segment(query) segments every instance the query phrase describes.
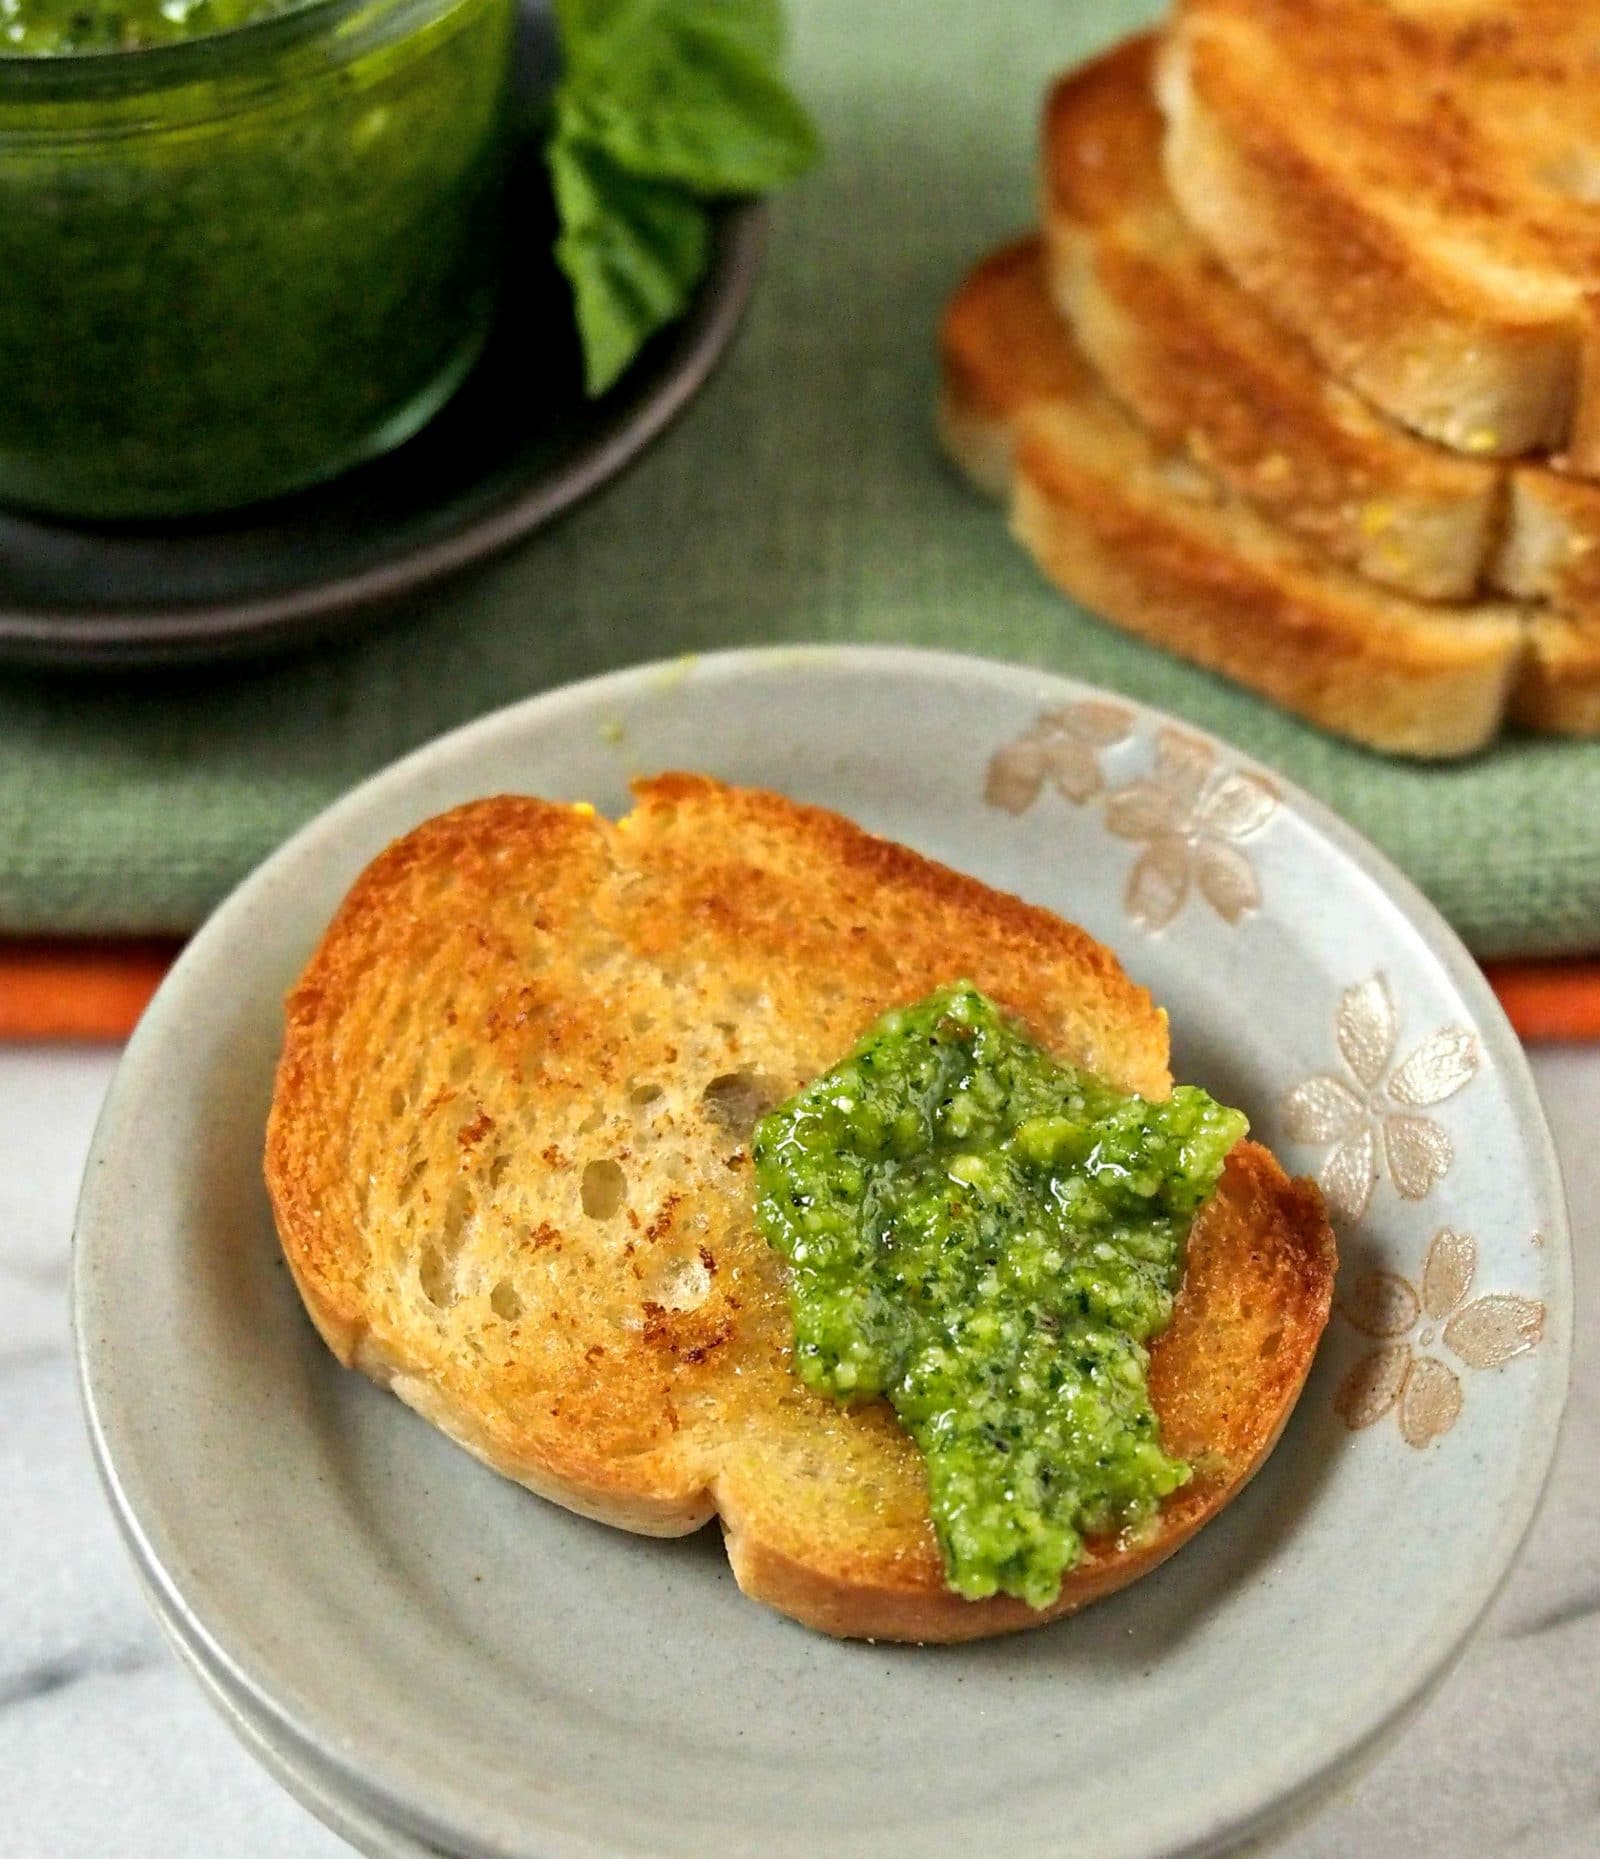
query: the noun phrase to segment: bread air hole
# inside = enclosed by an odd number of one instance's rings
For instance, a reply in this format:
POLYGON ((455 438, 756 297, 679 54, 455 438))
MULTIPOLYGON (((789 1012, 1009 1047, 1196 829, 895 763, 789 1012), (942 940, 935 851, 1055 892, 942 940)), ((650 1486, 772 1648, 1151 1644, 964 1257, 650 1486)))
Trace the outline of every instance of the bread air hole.
POLYGON ((584 1214, 593 1219, 609 1219, 619 1212, 626 1199, 627 1183, 623 1168, 614 1160, 607 1157, 590 1161, 584 1169, 581 1181, 581 1200, 584 1214))
POLYGON ((523 1302, 515 1287, 505 1280, 499 1280, 491 1289, 489 1299, 491 1307, 498 1316, 507 1321, 513 1321, 523 1314, 523 1302))
POLYGON ((721 1074, 712 1078, 701 1093, 701 1102, 708 1116, 730 1133, 742 1137, 748 1135, 757 1119, 775 1100, 775 1094, 769 1082, 752 1072, 742 1070, 721 1074))
POLYGON ((418 1281, 425 1298, 439 1309, 450 1308, 458 1298, 457 1261, 469 1234, 469 1223, 476 1210, 476 1202, 466 1181, 458 1180, 451 1187, 442 1212, 437 1236, 424 1245, 418 1257, 418 1281))
POLYGON ((462 1243, 467 1222, 476 1208, 471 1189, 466 1181, 458 1180, 451 1186, 442 1217, 442 1238, 452 1260, 462 1243))
POLYGON ((423 1248, 418 1261, 418 1280, 423 1293, 430 1303, 439 1308, 449 1308, 456 1300, 456 1291, 453 1260, 447 1259, 438 1246, 430 1245, 423 1248))
POLYGON ((397 1184, 395 1196, 397 1206, 403 1208, 415 1192, 428 1168, 428 1159, 425 1155, 417 1158, 410 1166, 397 1184))
POLYGON ((641 1082, 633 1086, 629 1093, 629 1100, 632 1105, 642 1107, 659 1099, 663 1093, 661 1085, 651 1082, 641 1082))

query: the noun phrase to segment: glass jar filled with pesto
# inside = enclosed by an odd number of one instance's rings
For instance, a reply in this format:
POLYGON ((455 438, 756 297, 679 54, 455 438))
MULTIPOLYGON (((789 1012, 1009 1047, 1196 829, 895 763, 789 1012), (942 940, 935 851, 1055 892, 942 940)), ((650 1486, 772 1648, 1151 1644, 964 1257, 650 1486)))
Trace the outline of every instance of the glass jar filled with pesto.
POLYGON ((398 444, 425 424, 469 371, 492 319, 499 274, 515 0, 0 0, 0 501, 66 516, 112 519, 194 514, 231 508, 315 483, 398 444))

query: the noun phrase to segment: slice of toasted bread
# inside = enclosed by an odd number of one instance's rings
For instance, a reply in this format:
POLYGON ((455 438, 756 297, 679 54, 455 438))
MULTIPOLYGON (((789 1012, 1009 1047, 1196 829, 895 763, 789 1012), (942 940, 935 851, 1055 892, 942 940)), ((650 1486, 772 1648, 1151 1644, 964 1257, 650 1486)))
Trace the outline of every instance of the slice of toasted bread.
POLYGON ((1026 413, 1043 403, 1105 409, 1108 420, 1117 417, 1077 344, 1070 340, 1044 289, 1041 247, 1031 237, 1001 248, 971 271, 948 302, 939 330, 941 389, 936 415, 946 450, 969 479, 995 498, 1008 498, 1013 484, 1018 427, 1026 413))
POLYGON ((881 1012, 965 973, 1058 1054, 1128 1089, 1161 1096, 1169 1089, 1167 1021, 1104 948, 1070 925, 814 809, 696 777, 673 774, 637 784, 637 810, 615 826, 586 811, 525 798, 488 799, 427 822, 380 856, 358 880, 293 992, 267 1138, 266 1172, 283 1248, 312 1318, 339 1359, 377 1378, 494 1468, 573 1509, 646 1534, 682 1534, 720 1513, 736 1578, 754 1596, 835 1635, 949 1641, 1029 1627, 1125 1584, 1179 1546, 1252 1476, 1292 1409, 1329 1310, 1335 1251, 1318 1195, 1252 1143, 1239 1144, 1191 1236, 1173 1323, 1152 1347, 1150 1382, 1165 1444, 1195 1467, 1146 1540, 1093 1542, 1046 1614, 1006 1597, 969 1603, 945 1587, 920 1458, 883 1403, 846 1410, 806 1389, 791 1367, 792 1328, 780 1264, 755 1225, 748 1133, 757 1111, 828 1069, 881 1012))
POLYGON ((970 274, 947 308, 941 332, 944 385, 940 427, 958 463, 980 459, 979 482, 992 482, 995 457, 1013 457, 1012 527, 1047 575, 1075 598, 1119 625, 1217 671, 1328 728, 1392 753, 1439 757, 1468 753, 1495 735, 1525 648, 1521 610, 1490 603, 1447 609, 1407 599, 1333 565, 1269 524, 1241 499, 1225 494, 1186 458, 1161 448, 1097 385, 1048 297, 1038 243, 1030 239, 997 253, 970 274))
POLYGON ((1520 599, 1547 601, 1579 616, 1600 616, 1600 485, 1536 464, 1467 459, 1397 427, 1328 375, 1306 344, 1275 322, 1196 238, 1175 208, 1161 165, 1162 122, 1150 89, 1156 40, 1143 34, 1058 80, 1047 101, 1043 126, 1043 227, 1052 294, 1100 378, 1161 444, 1185 449, 1202 467, 1278 524, 1368 577, 1424 599, 1468 598, 1484 583, 1520 599))
POLYGON ((1059 79, 1047 97, 1042 128, 1042 223, 1052 292, 1098 375, 1161 444, 1187 449, 1204 468, 1279 524, 1372 579, 1424 598, 1462 598, 1474 592, 1486 564, 1500 483, 1489 464, 1460 457, 1389 422, 1325 372, 1307 346, 1276 323, 1232 278, 1180 218, 1160 166, 1163 124, 1151 90, 1155 36, 1142 34, 1059 79))
POLYGON ((1519 725, 1542 733, 1584 736, 1600 735, 1600 620, 1574 620, 1535 611, 1528 620, 1528 653, 1512 697, 1510 716, 1519 725))
POLYGON ((1600 484, 1545 466, 1521 463, 1510 471, 1499 548, 1488 569, 1492 585, 1518 598, 1547 603, 1580 619, 1600 619, 1600 484))
POLYGON ((1469 454, 1508 456, 1538 448, 1567 449, 1582 470, 1600 468, 1600 390, 1593 293, 1600 284, 1600 160, 1593 129, 1600 103, 1592 8, 1572 0, 1278 0, 1179 0, 1159 70, 1169 183, 1184 212, 1236 275, 1335 372, 1397 420, 1469 454))

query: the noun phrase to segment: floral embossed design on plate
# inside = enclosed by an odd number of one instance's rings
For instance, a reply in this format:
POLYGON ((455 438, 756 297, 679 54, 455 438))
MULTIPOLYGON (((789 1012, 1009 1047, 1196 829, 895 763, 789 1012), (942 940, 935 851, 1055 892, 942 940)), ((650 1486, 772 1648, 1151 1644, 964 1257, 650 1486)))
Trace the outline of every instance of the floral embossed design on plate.
POLYGON ((1129 915, 1142 928, 1155 932, 1173 921, 1195 889, 1226 924, 1235 924, 1260 905, 1260 891, 1252 861, 1239 844, 1266 824, 1278 804, 1275 789, 1259 775, 1219 768, 1214 748, 1206 742, 1173 728, 1158 731, 1153 772, 1113 792, 1106 803, 1105 822, 1109 832, 1144 845, 1127 881, 1124 902, 1129 915))
POLYGON ((1479 1062, 1478 1040, 1470 1029, 1447 1025, 1422 1040, 1397 1064, 1392 1064, 1398 1039, 1398 1016, 1384 976, 1378 973, 1344 991, 1335 1015, 1335 1042, 1349 1074, 1323 1073, 1289 1090, 1282 1109, 1289 1135, 1298 1142, 1333 1146, 1317 1178, 1333 1213, 1347 1223, 1356 1223, 1366 1212, 1381 1166, 1403 1200, 1421 1201, 1444 1176, 1454 1161, 1454 1143, 1436 1120, 1416 1113, 1450 1099, 1474 1078, 1479 1062))
POLYGON ((1338 1308, 1345 1321, 1380 1345, 1357 1360, 1334 1394, 1333 1408, 1353 1431, 1371 1426, 1394 1410, 1402 1437, 1412 1447, 1423 1448, 1452 1429, 1463 1407, 1463 1388, 1457 1369, 1440 1355, 1427 1353, 1437 1342, 1457 1362, 1472 1370, 1496 1369, 1534 1348, 1543 1337, 1546 1312, 1543 1303, 1518 1293, 1494 1292, 1467 1300, 1477 1268, 1477 1247, 1471 1236, 1443 1227, 1430 1243, 1418 1289, 1400 1275, 1378 1269, 1361 1275, 1338 1308))
MULTIPOLYGON (((1158 730, 1152 771, 1107 794, 1104 824, 1116 836, 1144 844, 1127 881, 1123 904, 1134 923, 1150 932, 1164 929, 1179 913, 1196 890, 1226 924, 1236 924, 1260 905, 1260 889, 1252 862, 1239 843, 1263 827, 1279 803, 1275 790, 1262 776, 1219 767, 1213 746, 1177 728, 1158 730)), ((1048 783, 1079 807, 1108 792, 1099 754, 1128 740, 1134 714, 1119 704, 1090 700, 1041 714, 1031 728, 996 751, 987 763, 985 803, 1013 815, 1028 811, 1048 783)))
POLYGON ((1024 812, 1035 803, 1047 779, 1071 803, 1082 806, 1105 791, 1105 778, 1098 761, 1099 752, 1125 741, 1133 726, 1133 713, 1121 705, 1097 700, 1087 700, 1042 713, 1030 730, 995 752, 988 763, 984 798, 987 804, 1014 815, 1024 812))

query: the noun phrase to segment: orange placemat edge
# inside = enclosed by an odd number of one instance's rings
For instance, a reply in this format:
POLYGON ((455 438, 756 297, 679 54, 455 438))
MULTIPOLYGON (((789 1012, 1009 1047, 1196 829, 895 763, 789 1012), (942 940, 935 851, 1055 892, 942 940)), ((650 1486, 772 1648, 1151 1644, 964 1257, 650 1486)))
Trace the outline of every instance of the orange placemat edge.
MULTIPOLYGON (((129 1035, 180 948, 175 938, 134 941, 0 941, 0 1042, 120 1042, 129 1035)), ((1484 969, 1520 1037, 1527 1043, 1600 1042, 1600 958, 1493 962, 1484 969)))
POLYGON ((1600 958, 1486 962, 1484 970, 1514 1027, 1525 1044, 1600 1041, 1600 958))
POLYGON ((130 1034, 182 945, 175 939, 104 942, 51 940, 0 941, 0 1043, 61 1042, 119 1043, 130 1034))

